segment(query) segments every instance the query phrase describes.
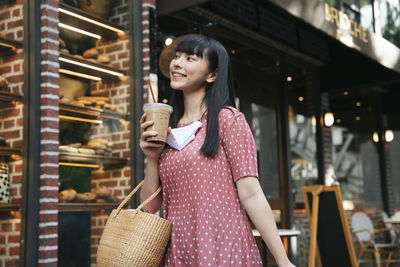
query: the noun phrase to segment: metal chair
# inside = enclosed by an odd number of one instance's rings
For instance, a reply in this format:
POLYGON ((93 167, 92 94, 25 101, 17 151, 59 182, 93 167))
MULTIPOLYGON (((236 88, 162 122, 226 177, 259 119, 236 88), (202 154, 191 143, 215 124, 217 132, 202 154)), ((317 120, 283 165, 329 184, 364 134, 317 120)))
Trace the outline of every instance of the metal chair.
POLYGON ((400 235, 399 230, 400 230, 399 226, 394 226, 392 223, 388 222, 389 218, 389 216, 383 210, 382 215, 382 219, 385 225, 385 226, 388 230, 389 236, 392 243, 395 243, 400 244, 400 235))
POLYGON ((355 212, 351 217, 351 223, 352 231, 356 237, 359 244, 360 250, 358 257, 359 262, 364 262, 369 261, 364 259, 364 256, 367 256, 368 252, 372 253, 376 266, 380 267, 382 263, 386 263, 386 267, 391 263, 399 262, 391 257, 399 251, 399 244, 395 242, 387 243, 379 243, 375 241, 375 234, 390 231, 390 228, 386 228, 374 229, 372 221, 366 213, 362 212, 355 212), (382 259, 385 254, 386 258, 382 259))

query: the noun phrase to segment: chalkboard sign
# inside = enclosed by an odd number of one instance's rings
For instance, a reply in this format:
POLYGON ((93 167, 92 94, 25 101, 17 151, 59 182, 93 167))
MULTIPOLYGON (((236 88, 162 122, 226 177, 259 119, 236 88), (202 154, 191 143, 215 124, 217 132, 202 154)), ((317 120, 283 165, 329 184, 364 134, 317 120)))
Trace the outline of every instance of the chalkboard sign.
POLYGON ((329 267, 358 267, 350 231, 345 213, 343 207, 340 186, 307 186, 302 189, 310 226, 310 245, 309 266, 315 267, 315 259, 317 258, 318 266, 329 267))

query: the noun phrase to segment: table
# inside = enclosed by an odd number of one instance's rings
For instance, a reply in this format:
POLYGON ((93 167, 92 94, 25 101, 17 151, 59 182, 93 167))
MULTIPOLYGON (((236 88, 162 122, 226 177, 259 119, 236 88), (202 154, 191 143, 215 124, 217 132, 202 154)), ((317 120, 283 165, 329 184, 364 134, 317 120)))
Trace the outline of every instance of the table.
MULTIPOLYGON (((300 235, 301 232, 299 230, 289 229, 278 229, 278 233, 282 240, 286 253, 288 253, 288 239, 300 235)), ((258 230, 254 229, 252 230, 254 238, 261 238, 261 236, 258 230)), ((263 251, 264 249, 266 253, 266 245, 263 241, 263 251)))
POLYGON ((386 223, 399 224, 400 224, 400 216, 393 216, 388 219, 383 221, 386 223))

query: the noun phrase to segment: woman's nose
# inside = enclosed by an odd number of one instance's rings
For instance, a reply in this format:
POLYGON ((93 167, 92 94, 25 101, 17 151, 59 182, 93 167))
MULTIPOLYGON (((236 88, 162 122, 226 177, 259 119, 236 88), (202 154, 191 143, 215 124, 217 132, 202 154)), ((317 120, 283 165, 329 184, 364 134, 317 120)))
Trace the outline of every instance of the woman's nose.
POLYGON ((182 65, 182 57, 177 57, 173 59, 173 64, 174 66, 178 66, 181 67, 182 65))

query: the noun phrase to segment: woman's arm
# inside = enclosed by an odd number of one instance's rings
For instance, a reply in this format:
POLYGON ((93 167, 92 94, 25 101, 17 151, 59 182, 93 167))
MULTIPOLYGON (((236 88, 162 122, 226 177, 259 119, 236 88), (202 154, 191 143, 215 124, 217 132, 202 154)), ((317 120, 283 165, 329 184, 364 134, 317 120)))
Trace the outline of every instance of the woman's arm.
MULTIPOLYGON (((144 113, 141 118, 140 123, 141 123, 140 130, 141 128, 140 147, 146 156, 147 162, 145 172, 144 183, 141 189, 140 194, 140 201, 143 202, 154 193, 160 184, 158 168, 159 170, 158 162, 161 152, 165 145, 145 141, 148 136, 154 136, 158 133, 150 131, 145 131, 146 128, 154 123, 154 121, 146 121, 146 114, 144 113)), ((160 193, 159 195, 150 202, 144 207, 144 210, 150 213, 155 213, 160 209, 162 201, 162 197, 160 193)), ((170 133, 170 127, 167 132, 170 133)))
MULTIPOLYGON (((150 160, 148 159, 146 166, 144 182, 140 192, 140 202, 143 202, 154 193, 160 184, 158 172, 158 161, 150 160)), ((162 197, 160 192, 157 197, 156 197, 151 201, 143 208, 146 212, 153 213, 157 212, 160 208, 162 203, 162 197)))
POLYGON ((269 204, 262 190, 257 178, 253 177, 245 177, 240 179, 236 182, 240 201, 255 226, 260 233, 264 241, 267 245, 271 253, 280 267, 285 266, 285 267, 294 266, 289 260, 286 253, 279 235, 277 229, 273 214, 269 204))

